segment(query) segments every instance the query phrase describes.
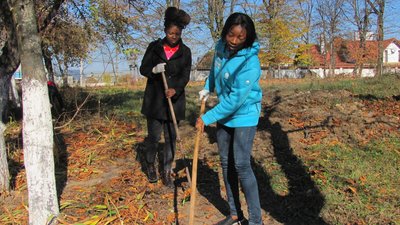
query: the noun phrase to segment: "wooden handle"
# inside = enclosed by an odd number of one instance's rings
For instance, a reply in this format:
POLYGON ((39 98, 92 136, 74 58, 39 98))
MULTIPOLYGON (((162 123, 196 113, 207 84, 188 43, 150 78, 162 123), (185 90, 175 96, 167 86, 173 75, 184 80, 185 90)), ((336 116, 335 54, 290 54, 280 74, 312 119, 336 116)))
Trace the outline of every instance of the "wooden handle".
MULTIPOLYGON (((174 111, 174 110, 171 99, 169 98, 167 98, 168 103, 171 115, 173 122, 174 127, 176 135, 176 139, 179 141, 181 140, 178 128, 176 117, 174 111)), ((168 90, 168 85, 166 79, 165 72, 162 72, 162 77, 165 90, 165 91, 168 90)))
MULTIPOLYGON (((200 140, 203 129, 198 129, 197 132, 195 141, 195 145, 193 157, 192 174, 191 188, 190 201, 190 210, 189 225, 193 225, 194 221, 194 213, 195 207, 196 193, 197 173, 197 169, 198 155, 200 140)), ((201 102, 200 117, 203 113, 204 115, 205 107, 205 102, 204 97, 201 102)))

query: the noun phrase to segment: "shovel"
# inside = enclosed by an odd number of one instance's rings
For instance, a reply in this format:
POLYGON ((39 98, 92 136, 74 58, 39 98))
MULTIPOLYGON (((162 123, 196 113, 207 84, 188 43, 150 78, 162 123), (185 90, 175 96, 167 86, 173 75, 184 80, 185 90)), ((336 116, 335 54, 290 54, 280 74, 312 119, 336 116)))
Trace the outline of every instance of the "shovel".
MULTIPOLYGON (((194 214, 195 206, 196 192, 197 172, 198 153, 199 149, 200 139, 202 133, 202 129, 198 129, 197 132, 195 142, 195 147, 193 157, 192 177, 191 185, 190 204, 190 210, 189 225, 193 225, 194 221, 194 214)), ((200 117, 203 113, 204 115, 205 107, 205 99, 203 98, 201 102, 200 117)))
MULTIPOLYGON (((178 141, 182 140, 180 138, 177 122, 172 103, 171 98, 167 98, 170 111, 173 122, 174 127, 176 135, 177 142, 178 141)), ((165 72, 162 72, 162 77, 165 90, 168 90, 168 85, 166 79, 165 72)))

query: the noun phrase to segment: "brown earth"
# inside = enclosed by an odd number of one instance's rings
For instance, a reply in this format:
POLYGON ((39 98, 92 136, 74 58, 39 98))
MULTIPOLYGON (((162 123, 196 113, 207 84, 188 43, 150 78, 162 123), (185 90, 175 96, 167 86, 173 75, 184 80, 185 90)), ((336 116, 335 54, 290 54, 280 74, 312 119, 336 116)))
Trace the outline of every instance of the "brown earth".
MULTIPOLYGON (((263 109, 253 148, 253 165, 258 181, 264 224, 329 224, 327 216, 320 213, 324 203, 324 197, 313 180, 313 172, 304 166, 303 160, 318 157, 306 151, 313 144, 324 144, 345 143, 351 145, 362 145, 374 138, 378 139, 392 135, 400 136, 400 103, 394 99, 377 99, 373 96, 355 96, 346 91, 315 91, 311 92, 289 91, 264 92, 263 109), (277 192, 271 184, 274 171, 267 168, 275 168, 285 175, 288 188, 284 191, 277 192), (274 167, 267 167, 267 163, 274 163, 274 167)), ((57 176, 61 211, 59 222, 63 224, 98 222, 97 224, 188 224, 190 204, 189 193, 190 188, 185 168, 190 167, 196 133, 193 121, 184 121, 180 125, 182 140, 178 145, 177 149, 175 170, 177 174, 174 189, 164 187, 161 182, 149 185, 143 172, 141 153, 144 147, 144 129, 138 125, 111 118, 107 120, 94 117, 80 121, 71 127, 63 128, 56 139, 58 150, 57 176)), ((195 216, 195 224, 213 224, 229 213, 224 191, 215 137, 215 126, 206 127, 200 143, 195 216)), ((23 156, 15 154, 11 162, 14 192, 7 196, 0 196, 0 224, 27 224, 25 172, 23 166, 23 156)), ((209 106, 217 100, 210 98, 209 106)), ((247 208, 243 196, 243 209, 247 208)), ((196 114, 187 118, 197 118, 196 114)), ((18 135, 9 137, 18 139, 18 135)))

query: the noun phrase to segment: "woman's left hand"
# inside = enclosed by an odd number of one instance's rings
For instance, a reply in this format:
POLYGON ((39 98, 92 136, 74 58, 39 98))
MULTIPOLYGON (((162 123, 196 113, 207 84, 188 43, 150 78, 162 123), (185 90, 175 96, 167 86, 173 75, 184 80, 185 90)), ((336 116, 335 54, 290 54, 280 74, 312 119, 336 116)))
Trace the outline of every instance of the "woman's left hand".
POLYGON ((200 118, 202 117, 198 117, 196 121, 195 127, 202 132, 204 131, 204 123, 202 119, 200 118))
POLYGON ((175 89, 171 88, 170 88, 166 90, 165 93, 167 98, 169 98, 173 97, 176 93, 175 89))

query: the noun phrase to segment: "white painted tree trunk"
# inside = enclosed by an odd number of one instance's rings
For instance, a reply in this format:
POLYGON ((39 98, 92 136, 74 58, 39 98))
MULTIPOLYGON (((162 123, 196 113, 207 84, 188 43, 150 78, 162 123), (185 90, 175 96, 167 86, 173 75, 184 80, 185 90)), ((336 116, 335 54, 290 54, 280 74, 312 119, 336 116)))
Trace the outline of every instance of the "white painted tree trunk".
POLYGON ((14 19, 17 24, 17 35, 23 75, 22 85, 23 117, 23 136, 24 158, 27 179, 29 210, 29 225, 41 225, 48 224, 50 218, 59 214, 59 211, 56 188, 53 149, 53 131, 46 76, 42 58, 41 42, 38 30, 36 15, 33 0, 15 0, 13 7, 14 19))
POLYGON ((7 154, 4 135, 5 127, 5 126, 1 120, 0 123, 0 193, 4 192, 8 192, 10 189, 10 176, 8 167, 7 154))
POLYGON ((1 76, 3 77, 0 77, 0 110, 0 193, 3 192, 8 192, 10 189, 10 177, 7 158, 7 152, 5 142, 4 132, 6 127, 1 118, 4 108, 5 110, 5 105, 8 99, 8 91, 7 84, 8 86, 7 77, 5 76, 1 76))
POLYGON ((23 135, 24 157, 27 179, 29 198, 29 224, 35 224, 42 225, 46 223, 50 216, 57 216, 59 212, 58 207, 56 188, 53 149, 53 131, 51 119, 50 105, 46 83, 32 79, 23 81, 23 135))

